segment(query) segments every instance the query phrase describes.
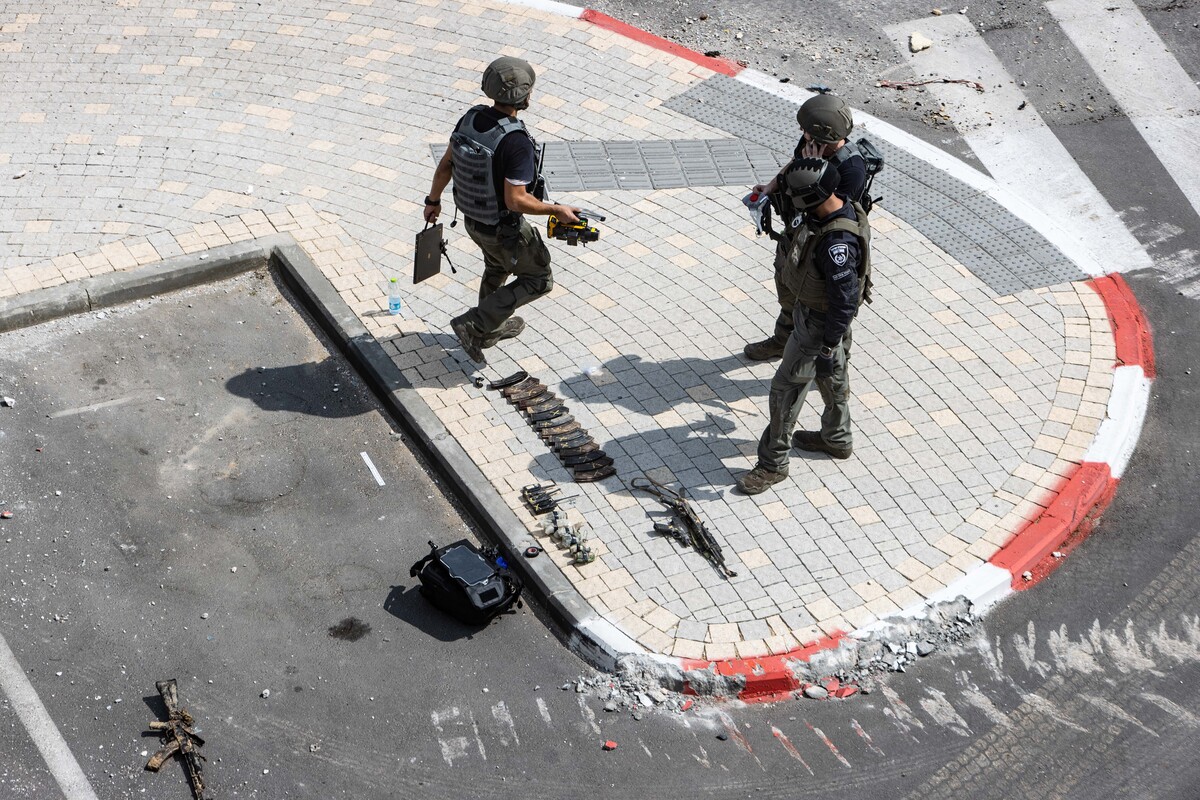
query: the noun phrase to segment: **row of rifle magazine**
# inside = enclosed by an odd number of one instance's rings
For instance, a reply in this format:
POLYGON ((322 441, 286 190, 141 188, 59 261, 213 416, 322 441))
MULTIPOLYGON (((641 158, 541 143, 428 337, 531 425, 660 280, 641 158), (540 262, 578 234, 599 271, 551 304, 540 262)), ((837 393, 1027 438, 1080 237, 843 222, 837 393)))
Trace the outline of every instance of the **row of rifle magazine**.
POLYGON ((580 483, 597 481, 615 474, 612 458, 608 456, 570 413, 563 400, 538 380, 522 370, 506 378, 488 384, 488 389, 497 390, 513 405, 522 411, 535 431, 572 474, 575 481, 580 483))

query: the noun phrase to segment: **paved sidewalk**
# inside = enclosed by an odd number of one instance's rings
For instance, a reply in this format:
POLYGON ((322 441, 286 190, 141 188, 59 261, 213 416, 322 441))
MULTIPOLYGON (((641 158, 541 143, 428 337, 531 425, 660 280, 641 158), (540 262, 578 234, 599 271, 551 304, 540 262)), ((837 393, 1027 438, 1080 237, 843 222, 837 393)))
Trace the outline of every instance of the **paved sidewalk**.
MULTIPOLYGON (((564 397, 575 416, 615 459, 619 477, 576 489, 600 558, 581 568, 546 546, 597 615, 650 654, 709 661, 779 655, 920 606, 982 566, 1046 511, 1078 469, 1108 412, 1117 352, 1104 296, 1054 245, 982 191, 912 155, 882 127, 864 129, 886 147, 890 165, 877 184, 885 199, 873 216, 876 299, 856 321, 852 372, 855 455, 845 462, 794 454, 790 479, 753 499, 731 492, 736 474, 753 466, 773 365, 747 363, 740 348, 767 331, 775 315, 770 241, 755 235, 739 200, 750 181, 725 182, 734 171, 766 180, 779 162, 763 164, 762 150, 787 155, 799 91, 783 97, 589 22, 503 2, 297 2, 281 12, 243 9, 231 2, 123 0, 64 4, 8 3, 0 21, 0 56, 9 98, 0 140, 0 298, 282 230, 297 238, 502 497, 536 530, 517 498, 521 485, 570 479, 515 410, 471 381, 475 372, 450 335, 449 319, 474 302, 482 263, 466 235, 447 228, 458 270, 411 288, 404 317, 386 315, 385 277, 408 272, 434 159, 458 115, 479 98, 479 72, 497 54, 527 57, 540 71, 533 106, 525 117, 539 136, 563 145, 564 200, 606 211, 600 242, 585 249, 552 244, 556 289, 523 311, 528 331, 488 352, 490 379, 524 368, 564 397), (727 582, 700 557, 650 533, 661 507, 625 484, 642 473, 686 486, 739 576, 727 582), (596 143, 610 165, 621 144, 734 140, 733 148, 707 147, 714 167, 663 178, 649 159, 612 170, 614 189, 590 191, 582 141, 596 143)), ((809 404, 800 425, 814 428, 818 414, 809 404)))

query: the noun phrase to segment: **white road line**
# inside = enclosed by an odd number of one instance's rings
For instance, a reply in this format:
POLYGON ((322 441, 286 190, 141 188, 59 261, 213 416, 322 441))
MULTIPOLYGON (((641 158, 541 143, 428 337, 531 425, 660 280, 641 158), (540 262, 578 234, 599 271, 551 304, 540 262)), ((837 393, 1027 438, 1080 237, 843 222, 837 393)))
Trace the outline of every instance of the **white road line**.
MULTIPOLYGON (((511 735, 513 744, 519 746, 519 737, 516 732, 513 718, 504 701, 500 701, 492 707, 491 712, 494 719, 506 728, 511 735)), ((502 734, 501 741, 504 746, 509 746, 509 742, 508 737, 502 734)))
POLYGON ((99 800, 65 741, 8 645, 4 637, 0 635, 0 689, 10 702, 67 800, 99 800))
POLYGON ((374 464, 368 454, 364 451, 359 454, 365 463, 379 486, 385 486, 385 482, 374 464))
POLYGON ((541 717, 547 725, 552 725, 552 719, 547 705, 544 699, 539 697, 536 701, 539 713, 541 717))
POLYGON ((1200 148, 1200 89, 1172 55, 1137 7, 1129 0, 1109 0, 1099 3, 1088 0, 1051 0, 1046 7, 1130 119, 1196 211, 1200 214, 1200 164, 1195 155, 1200 148))
POLYGON ((71 409, 66 409, 49 414, 50 418, 57 418, 86 413, 106 408, 121 405, 141 398, 134 396, 128 396, 71 409))
POLYGON ((1004 67, 964 15, 955 14, 921 19, 886 27, 887 32, 902 52, 908 53, 908 37, 915 29, 934 41, 932 49, 909 55, 911 64, 924 74, 976 80, 986 86, 984 94, 962 84, 932 84, 928 88, 946 107, 959 133, 995 178, 1032 205, 1045 211, 1097 263, 1110 272, 1151 267, 1151 260, 1136 239, 1031 105, 1017 111, 1026 99, 1004 67))

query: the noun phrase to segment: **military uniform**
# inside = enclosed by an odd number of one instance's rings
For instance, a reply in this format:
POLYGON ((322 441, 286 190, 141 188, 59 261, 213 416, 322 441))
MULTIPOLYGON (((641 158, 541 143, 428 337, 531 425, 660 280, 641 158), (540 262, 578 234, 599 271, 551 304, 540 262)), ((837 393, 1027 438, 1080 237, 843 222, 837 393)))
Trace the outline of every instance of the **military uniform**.
MULTIPOLYGON (((784 230, 776 241, 774 264, 774 277, 780 309, 776 322, 772 338, 779 342, 786 342, 794 326, 793 315, 796 299, 794 293, 784 280, 784 266, 795 237, 804 235, 805 227, 791 224, 796 217, 793 213, 780 216, 792 216, 792 219, 783 219, 784 230)), ((861 203, 867 179, 866 164, 862 156, 854 145, 848 142, 829 159, 838 169, 841 179, 837 188, 837 193, 855 202, 861 203)), ((806 140, 802 139, 796 146, 794 159, 802 158, 802 150, 806 140)), ((788 206, 786 199, 780 196, 775 199, 777 208, 788 206)), ((777 182, 782 186, 783 181, 777 177, 777 182)))
POLYGON ((529 186, 537 180, 535 145, 523 123, 489 107, 477 105, 460 119, 451 138, 455 203, 464 216, 467 233, 483 252, 485 268, 481 281, 478 306, 469 310, 454 321, 467 323, 485 348, 494 344, 501 336, 504 325, 520 307, 549 292, 553 286, 550 254, 538 231, 521 215, 509 210, 504 203, 503 186, 505 182, 529 186))
POLYGON ((846 349, 851 323, 870 287, 870 228, 861 206, 845 201, 842 207, 821 218, 806 220, 806 242, 790 251, 784 267, 784 279, 796 298, 794 327, 771 385, 768 402, 770 420, 759 441, 757 467, 738 482, 744 492, 755 494, 787 476, 790 446, 824 452, 843 459, 853 451, 846 349), (820 431, 792 433, 812 383, 822 384, 825 402, 820 431))

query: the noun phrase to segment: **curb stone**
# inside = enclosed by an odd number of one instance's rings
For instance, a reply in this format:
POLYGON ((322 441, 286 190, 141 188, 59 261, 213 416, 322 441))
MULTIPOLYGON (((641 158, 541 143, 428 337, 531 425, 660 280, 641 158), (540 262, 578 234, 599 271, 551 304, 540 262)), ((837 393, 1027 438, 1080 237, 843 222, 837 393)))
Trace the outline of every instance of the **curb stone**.
MULTIPOLYGON (((1049 575, 1063 559, 1089 533, 1114 496, 1118 482, 1138 440, 1155 371, 1151 330, 1130 288, 1121 276, 1096 263, 1044 214, 971 166, 869 115, 862 115, 872 131, 984 192, 1043 235, 1091 277, 1087 284, 1102 298, 1112 329, 1117 352, 1113 387, 1105 417, 1078 469, 1059 489, 1056 498, 985 563, 914 606, 852 632, 834 631, 829 636, 784 654, 752 659, 697 660, 661 657, 662 661, 676 662, 684 677, 684 691, 716 690, 716 694, 731 691, 742 700, 777 700, 795 696, 802 690, 804 666, 817 654, 836 652, 848 636, 861 641, 883 635, 898 622, 929 619, 940 605, 962 598, 969 602, 972 614, 978 614, 1016 591, 1031 587, 1049 575)), ((585 21, 800 103, 810 94, 794 86, 782 87, 771 77, 726 59, 709 57, 593 10, 576 8, 545 0, 509 0, 514 3, 585 21)), ((610 642, 607 650, 619 650, 624 643, 610 642)))

